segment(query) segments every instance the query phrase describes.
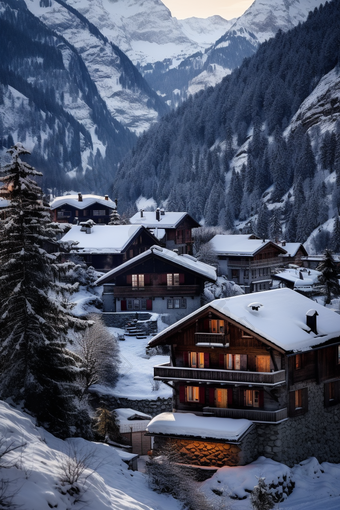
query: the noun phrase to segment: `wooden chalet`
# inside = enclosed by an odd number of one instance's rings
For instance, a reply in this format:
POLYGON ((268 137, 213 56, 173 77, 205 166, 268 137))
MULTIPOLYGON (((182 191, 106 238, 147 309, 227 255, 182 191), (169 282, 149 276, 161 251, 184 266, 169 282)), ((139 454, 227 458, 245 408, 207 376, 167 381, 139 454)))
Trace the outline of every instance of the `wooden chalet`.
POLYGON ((193 242, 192 233, 192 229, 200 227, 200 224, 195 221, 187 212, 170 212, 157 208, 157 210, 152 212, 141 210, 129 219, 131 224, 143 225, 153 233, 160 241, 163 246, 170 250, 177 250, 179 254, 188 254, 192 255, 192 248, 193 242))
POLYGON ((243 295, 214 301, 156 335, 149 343, 150 347, 168 344, 171 348, 170 362, 154 367, 154 378, 173 387, 173 413, 164 413, 154 418, 148 426, 148 432, 155 437, 155 449, 160 448, 165 441, 172 441, 185 463, 207 466, 240 465, 251 462, 261 455, 291 465, 311 456, 317 457, 319 461, 340 462, 340 315, 289 289, 278 289, 251 295, 243 295))
POLYGON ((150 249, 119 266, 97 280, 96 285, 103 285, 103 300, 104 312, 113 311, 117 312, 146 310, 161 314, 164 321, 169 324, 200 308, 202 295, 205 281, 216 282, 216 271, 213 267, 201 262, 189 255, 178 255, 177 253, 158 246, 152 246, 150 249))
POLYGON ((75 195, 67 195, 55 198, 50 205, 52 221, 60 223, 68 223, 75 224, 92 220, 97 224, 108 224, 110 220, 110 216, 113 210, 116 210, 117 206, 117 202, 110 199, 108 195, 102 196, 79 193, 75 195))
POLYGON ((216 235, 210 242, 213 250, 216 254, 218 259, 218 275, 226 275, 228 279, 233 281, 244 289, 246 293, 267 290, 271 287, 272 279, 272 272, 283 264, 282 255, 286 255, 287 251, 282 247, 269 240, 262 240, 253 235, 246 234, 242 235, 216 235))
POLYGON ((156 238, 147 230, 143 226, 131 225, 96 225, 91 220, 80 225, 73 225, 69 231, 61 238, 60 243, 72 244, 72 248, 67 255, 69 257, 75 255, 80 256, 88 266, 92 266, 97 270, 103 272, 107 272, 147 250, 158 242, 156 238))

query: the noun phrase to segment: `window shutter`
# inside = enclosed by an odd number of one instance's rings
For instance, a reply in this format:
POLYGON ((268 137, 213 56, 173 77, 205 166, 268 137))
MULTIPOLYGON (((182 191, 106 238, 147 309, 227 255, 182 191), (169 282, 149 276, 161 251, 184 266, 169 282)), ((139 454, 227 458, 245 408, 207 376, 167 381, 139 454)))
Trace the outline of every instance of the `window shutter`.
POLYGON ((186 390, 185 386, 180 386, 179 389, 179 399, 180 403, 185 403, 186 399, 185 396, 186 390))
POLYGON ((204 368, 208 368, 210 364, 209 353, 204 353, 204 368))
POLYGON ((167 282, 167 274, 164 274, 164 273, 160 275, 160 280, 162 284, 166 284, 167 282))
POLYGON ((209 319, 204 319, 204 332, 209 332, 209 319))
POLYGON ((240 370, 243 371, 247 370, 247 355, 240 355, 240 370))
POLYGON ((144 277, 144 284, 146 285, 150 285, 150 274, 145 274, 144 277))
POLYGON ((262 408, 264 407, 264 392, 265 391, 261 390, 259 392, 259 407, 262 408))
POLYGON ((204 386, 200 386, 199 389, 199 402, 202 404, 206 403, 205 402, 205 388, 204 386))
POLYGON ((209 405, 213 407, 214 405, 215 407, 215 388, 211 388, 210 386, 209 391, 209 405))
POLYGON ((232 406, 233 400, 233 390, 232 388, 228 388, 227 395, 227 407, 228 407, 232 406))
POLYGON ((121 311, 126 311, 127 309, 127 305, 126 300, 122 300, 121 303, 121 311))
POLYGON ((146 302, 146 309, 148 310, 152 310, 152 301, 151 299, 147 299, 146 302))
POLYGON ((225 368, 225 355, 222 353, 220 353, 219 356, 219 367, 223 369, 225 368))
POLYGON ((179 282, 180 284, 184 284, 185 280, 185 275, 181 273, 179 275, 179 282))
POLYGON ((188 367, 189 365, 189 352, 185 351, 184 353, 183 351, 183 359, 184 367, 188 367))
POLYGON ((128 285, 132 284, 132 275, 127 275, 126 277, 126 281, 128 285))

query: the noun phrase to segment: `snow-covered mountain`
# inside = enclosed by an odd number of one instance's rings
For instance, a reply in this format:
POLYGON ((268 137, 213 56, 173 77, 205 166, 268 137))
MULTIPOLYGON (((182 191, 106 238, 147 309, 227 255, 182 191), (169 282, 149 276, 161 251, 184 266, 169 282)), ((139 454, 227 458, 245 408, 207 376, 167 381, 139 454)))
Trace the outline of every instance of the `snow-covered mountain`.
POLYGON ((183 98, 209 86, 216 85, 225 76, 241 64, 244 58, 253 55, 260 44, 272 37, 280 30, 285 32, 307 19, 308 13, 326 1, 323 0, 255 0, 243 15, 236 19, 229 21, 230 25, 224 34, 209 47, 197 54, 185 60, 174 71, 173 66, 161 69, 162 76, 157 68, 152 73, 144 74, 153 88, 160 91, 171 101, 174 88, 180 89, 176 92, 183 98), (177 78, 180 86, 170 89, 173 83, 172 76, 177 78))

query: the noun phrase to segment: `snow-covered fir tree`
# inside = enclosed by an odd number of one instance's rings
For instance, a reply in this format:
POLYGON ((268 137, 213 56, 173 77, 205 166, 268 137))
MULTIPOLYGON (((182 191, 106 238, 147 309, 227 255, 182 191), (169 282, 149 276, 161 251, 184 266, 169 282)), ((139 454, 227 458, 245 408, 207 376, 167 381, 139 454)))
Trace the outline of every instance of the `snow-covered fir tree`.
POLYGON ((53 238, 55 225, 51 224, 49 208, 44 204, 41 189, 34 180, 42 174, 20 158, 30 153, 18 143, 8 150, 13 160, 1 170, 0 178, 8 192, 9 204, 6 210, 6 217, 0 221, 0 364, 0 397, 4 399, 9 398, 21 403, 45 426, 54 433, 62 437, 77 433, 88 423, 87 413, 77 406, 77 393, 79 389, 77 383, 78 368, 72 356, 66 349, 66 337, 70 327, 83 327, 86 323, 72 317, 66 296, 70 289, 68 285, 59 283, 59 275, 63 268, 56 255, 47 252, 46 248, 53 238))
POLYGON ((259 477, 258 481, 258 485, 255 486, 250 496, 252 508, 255 510, 270 510, 274 507, 274 503, 273 499, 271 495, 268 491, 268 488, 264 477, 259 477))
POLYGON ((319 281, 324 288, 325 300, 325 304, 330 304, 331 302, 332 295, 337 296, 340 294, 340 287, 338 277, 337 265, 334 259, 332 250, 326 249, 324 253, 323 259, 316 269, 322 273, 319 277, 319 281))

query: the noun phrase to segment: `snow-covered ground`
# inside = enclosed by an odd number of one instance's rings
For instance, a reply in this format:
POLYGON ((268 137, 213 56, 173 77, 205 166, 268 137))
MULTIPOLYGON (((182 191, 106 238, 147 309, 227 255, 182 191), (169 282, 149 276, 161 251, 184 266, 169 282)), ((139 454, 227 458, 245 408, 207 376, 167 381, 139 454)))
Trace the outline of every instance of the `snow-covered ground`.
MULTIPOLYGON (((2 486, 11 501, 9 508, 22 508, 26 510, 47 510, 52 507, 61 510, 74 509, 102 510, 106 509, 125 510, 180 510, 181 505, 171 497, 153 492, 149 487, 147 476, 143 473, 130 471, 121 458, 129 455, 103 444, 89 442, 79 438, 65 441, 56 438, 35 424, 34 419, 4 402, 0 402, 0 455, 6 445, 11 443, 13 447, 25 445, 0 459, 0 502, 2 486), (80 474, 79 479, 73 484, 61 481, 65 474, 65 466, 71 465, 76 460, 83 461, 84 469, 80 474)), ((198 485, 215 508, 224 508, 230 510, 251 510, 249 493, 257 483, 258 477, 263 476, 267 483, 285 487, 291 480, 295 485, 293 492, 286 500, 274 508, 284 510, 340 510, 340 465, 325 463, 320 464, 314 459, 309 459, 292 468, 261 457, 256 462, 244 467, 220 468, 213 477, 205 482, 198 485)))

